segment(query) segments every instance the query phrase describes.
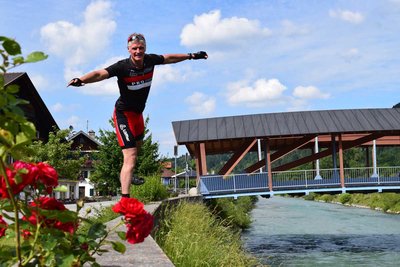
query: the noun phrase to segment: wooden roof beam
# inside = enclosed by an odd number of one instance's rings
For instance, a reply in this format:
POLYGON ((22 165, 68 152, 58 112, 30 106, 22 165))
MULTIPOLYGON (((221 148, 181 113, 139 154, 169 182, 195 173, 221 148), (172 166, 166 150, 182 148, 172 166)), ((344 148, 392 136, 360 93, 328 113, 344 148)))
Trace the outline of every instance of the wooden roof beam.
POLYGON ((221 169, 219 172, 220 175, 229 175, 236 166, 240 161, 248 152, 254 145, 257 141, 256 137, 255 139, 246 142, 239 148, 225 164, 221 169))
MULTIPOLYGON (((297 160, 277 167, 272 170, 273 171, 283 171, 291 169, 309 162, 328 156, 332 154, 332 147, 320 152, 297 160)), ((365 143, 379 138, 385 136, 385 134, 381 133, 374 133, 349 142, 343 143, 343 150, 349 149, 353 147, 359 146, 365 143)), ((336 151, 338 151, 339 147, 336 147, 336 151)))
MULTIPOLYGON (((275 152, 275 153, 271 155, 271 162, 277 160, 282 157, 299 148, 303 146, 316 137, 317 135, 313 134, 315 135, 307 135, 300 139, 293 144, 275 152)), ((258 170, 266 165, 266 163, 265 159, 263 159, 245 169, 246 173, 252 173, 258 170)))

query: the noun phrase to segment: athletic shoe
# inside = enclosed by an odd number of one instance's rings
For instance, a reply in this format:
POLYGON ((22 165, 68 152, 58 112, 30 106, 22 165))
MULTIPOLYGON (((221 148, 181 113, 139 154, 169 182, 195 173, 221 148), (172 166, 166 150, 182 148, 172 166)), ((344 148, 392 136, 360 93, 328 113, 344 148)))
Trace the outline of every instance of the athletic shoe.
POLYGON ((132 178, 132 181, 131 179, 132 184, 137 185, 142 185, 145 181, 143 178, 139 177, 138 177, 134 175, 132 178))

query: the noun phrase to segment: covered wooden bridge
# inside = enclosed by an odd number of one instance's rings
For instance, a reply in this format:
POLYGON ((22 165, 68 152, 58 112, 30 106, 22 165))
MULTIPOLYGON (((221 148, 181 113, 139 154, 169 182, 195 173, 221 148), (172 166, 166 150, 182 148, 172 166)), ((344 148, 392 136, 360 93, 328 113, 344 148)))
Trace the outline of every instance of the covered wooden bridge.
MULTIPOLYGON (((184 145, 196 162, 197 179, 208 174, 206 155, 223 154, 228 153, 232 155, 217 174, 224 176, 229 175, 235 167, 246 154, 252 151, 262 152, 262 159, 245 168, 247 173, 253 173, 264 167, 268 175, 268 186, 272 192, 272 172, 289 170, 309 162, 316 161, 324 157, 330 156, 335 161, 338 152, 338 163, 334 162, 334 166, 339 165, 340 175, 340 183, 344 188, 343 151, 354 147, 367 146, 400 146, 400 108, 384 108, 380 109, 359 109, 308 111, 260 114, 176 121, 172 122, 173 128, 178 145, 184 145), (271 163, 298 149, 313 149, 313 154, 288 163, 272 168, 271 163)), ((376 160, 375 148, 373 150, 372 161, 376 160)))

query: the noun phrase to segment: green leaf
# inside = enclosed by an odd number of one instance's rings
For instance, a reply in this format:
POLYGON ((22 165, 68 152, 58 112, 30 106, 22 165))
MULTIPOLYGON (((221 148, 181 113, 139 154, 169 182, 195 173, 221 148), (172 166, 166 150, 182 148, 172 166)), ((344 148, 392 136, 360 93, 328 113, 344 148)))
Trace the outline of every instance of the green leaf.
POLYGON ((21 132, 16 135, 16 145, 22 145, 30 143, 31 139, 29 135, 28 136, 25 132, 21 132))
POLYGON ((19 44, 14 40, 7 38, 3 41, 3 46, 6 51, 8 54, 13 56, 16 55, 21 54, 21 48, 19 44))
POLYGON ((42 52, 40 52, 36 51, 31 53, 26 57, 25 62, 26 63, 31 63, 40 61, 44 60, 48 58, 48 55, 47 55, 42 52))
POLYGON ((58 266, 63 267, 67 267, 74 266, 73 264, 75 260, 75 258, 73 254, 69 254, 71 255, 65 255, 57 262, 58 264, 58 266))
POLYGON ((19 86, 15 84, 11 84, 13 85, 9 85, 5 88, 8 93, 14 94, 18 93, 19 89, 19 86))
POLYGON ((11 60, 13 60, 13 65, 19 65, 24 63, 24 59, 23 56, 18 56, 16 57, 15 57, 11 60))
POLYGON ((91 239, 96 239, 102 237, 107 233, 105 229, 106 229, 106 226, 104 224, 100 223, 94 223, 90 228, 88 232, 88 237, 93 238, 91 239))
POLYGON ((117 242, 112 242, 112 246, 114 250, 122 254, 124 254, 126 250, 126 248, 124 244, 120 242, 116 241, 117 242))
POLYGON ((122 231, 116 231, 117 235, 121 238, 120 239, 125 241, 126 239, 126 233, 122 231))
POLYGON ((46 218, 51 219, 56 219, 63 223, 76 221, 78 216, 76 212, 68 210, 51 210, 39 209, 39 213, 45 216, 46 218))
POLYGON ((0 144, 2 144, 8 147, 11 147, 13 145, 13 141, 14 137, 11 132, 4 129, 0 129, 0 144))

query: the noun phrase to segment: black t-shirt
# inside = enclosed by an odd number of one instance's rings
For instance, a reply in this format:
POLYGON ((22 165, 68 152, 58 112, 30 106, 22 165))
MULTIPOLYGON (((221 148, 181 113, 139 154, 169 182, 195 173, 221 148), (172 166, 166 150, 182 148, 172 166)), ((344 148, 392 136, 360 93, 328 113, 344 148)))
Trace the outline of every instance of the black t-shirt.
POLYGON ((145 107, 152 81, 155 65, 159 65, 164 63, 164 58, 162 55, 150 54, 145 54, 144 59, 144 64, 143 69, 137 69, 130 58, 123 59, 106 68, 110 78, 116 76, 118 79, 118 85, 120 93, 120 96, 116 102, 115 107, 120 110, 130 110, 138 113, 142 113, 145 107))

